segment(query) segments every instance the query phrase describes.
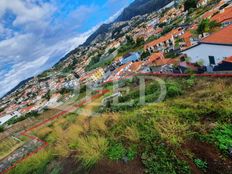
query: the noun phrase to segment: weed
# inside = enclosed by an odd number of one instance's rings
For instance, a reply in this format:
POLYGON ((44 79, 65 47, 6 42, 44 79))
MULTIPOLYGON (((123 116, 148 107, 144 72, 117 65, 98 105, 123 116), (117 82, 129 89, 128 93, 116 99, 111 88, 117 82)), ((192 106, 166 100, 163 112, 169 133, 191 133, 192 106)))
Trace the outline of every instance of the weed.
POLYGON ((207 169, 207 164, 208 166, 207 162, 204 161, 200 159, 195 159, 194 162, 196 166, 200 169, 204 171, 207 169))

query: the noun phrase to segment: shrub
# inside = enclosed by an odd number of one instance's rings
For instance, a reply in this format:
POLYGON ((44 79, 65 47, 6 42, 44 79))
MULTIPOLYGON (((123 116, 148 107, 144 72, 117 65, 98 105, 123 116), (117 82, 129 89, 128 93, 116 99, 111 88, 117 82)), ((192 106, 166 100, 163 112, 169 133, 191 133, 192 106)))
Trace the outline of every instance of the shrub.
POLYGON ((98 161, 102 159, 104 155, 107 151, 108 147, 108 143, 107 139, 98 135, 90 135, 92 136, 83 137, 79 138, 78 143, 78 147, 79 153, 77 157, 80 161, 81 160, 84 167, 88 168, 92 166, 98 161))

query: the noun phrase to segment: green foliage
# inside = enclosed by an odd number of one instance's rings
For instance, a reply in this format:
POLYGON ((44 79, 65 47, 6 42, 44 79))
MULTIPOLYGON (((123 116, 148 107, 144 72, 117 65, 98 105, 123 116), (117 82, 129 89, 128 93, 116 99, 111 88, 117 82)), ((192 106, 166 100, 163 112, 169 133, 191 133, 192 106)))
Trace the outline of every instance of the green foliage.
POLYGON ((189 10, 193 8, 196 8, 197 6, 197 0, 186 0, 184 3, 184 7, 185 11, 189 10))
POLYGON ((182 94, 182 89, 180 85, 181 84, 179 84, 175 82, 171 82, 167 84, 167 96, 170 97, 174 97, 178 96, 182 94))
POLYGON ((112 160, 120 160, 126 156, 126 150, 122 144, 120 143, 116 144, 113 144, 110 146, 107 154, 109 159, 112 160))
POLYGON ((214 31, 216 27, 220 27, 220 24, 215 21, 211 21, 210 19, 203 19, 198 26, 197 30, 196 30, 198 34, 204 34, 202 33, 212 32, 214 31))
POLYGON ((0 132, 4 132, 4 127, 0 125, 0 132))
POLYGON ((27 119, 28 118, 35 117, 39 116, 38 112, 34 111, 30 111, 32 112, 27 113, 23 116, 18 117, 14 117, 6 122, 6 124, 11 125, 16 123, 27 119))
POLYGON ((161 174, 186 174, 190 174, 190 170, 186 162, 178 160, 174 153, 171 149, 169 149, 163 144, 155 144, 153 141, 153 144, 148 147, 142 155, 142 161, 146 169, 145 168, 145 173, 150 174, 158 173, 161 174))
POLYGON ((146 41, 146 43, 152 42, 154 40, 158 39, 160 37, 156 35, 153 35, 149 37, 146 41))
POLYGON ((121 160, 126 158, 126 159, 130 160, 134 160, 137 155, 137 147, 134 145, 130 147, 127 149, 124 147, 122 143, 111 143, 113 144, 109 147, 107 155, 110 160, 121 160))
POLYGON ((207 162, 204 161, 200 159, 195 159, 194 162, 196 166, 200 169, 204 171, 207 169, 207 164, 208 166, 207 162))
POLYGON ((221 125, 214 129, 210 135, 209 136, 210 140, 213 140, 217 146, 222 152, 226 153, 231 146, 232 148, 232 125, 230 124, 223 124, 225 125, 221 125))
POLYGON ((143 51, 143 53, 141 55, 141 60, 143 60, 151 55, 150 54, 148 51, 143 51))

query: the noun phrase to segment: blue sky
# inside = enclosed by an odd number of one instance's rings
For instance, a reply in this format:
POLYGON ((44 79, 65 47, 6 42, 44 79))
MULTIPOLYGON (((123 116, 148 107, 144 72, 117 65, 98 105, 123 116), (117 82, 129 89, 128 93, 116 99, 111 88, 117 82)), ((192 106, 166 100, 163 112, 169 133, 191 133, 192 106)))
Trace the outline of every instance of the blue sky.
POLYGON ((64 55, 71 50, 75 48, 80 44, 84 42, 87 37, 102 23, 112 21, 120 12, 126 6, 134 0, 0 0, 0 97, 15 86, 21 81, 27 78, 37 74, 50 67, 60 59, 64 55))

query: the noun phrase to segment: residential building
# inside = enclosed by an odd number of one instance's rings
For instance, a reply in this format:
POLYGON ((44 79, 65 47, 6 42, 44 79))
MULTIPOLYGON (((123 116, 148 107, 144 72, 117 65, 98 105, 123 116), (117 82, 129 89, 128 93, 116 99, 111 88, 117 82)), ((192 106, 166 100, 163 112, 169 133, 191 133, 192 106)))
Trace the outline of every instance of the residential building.
POLYGON ((189 57, 191 58, 191 62, 196 63, 196 62, 200 62, 204 65, 210 67, 214 66, 221 62, 227 57, 231 56, 232 54, 232 25, 230 25, 226 27, 217 32, 214 33, 200 41, 198 44, 182 52, 185 54, 189 57))
POLYGON ((140 58, 140 54, 137 52, 132 52, 134 53, 130 53, 124 56, 120 61, 121 65, 128 64, 126 63, 138 61, 140 58))
POLYGON ((221 62, 216 66, 214 67, 214 71, 232 71, 232 56, 228 57, 221 62))
POLYGON ((198 8, 204 6, 206 6, 207 5, 209 0, 198 0, 197 6, 198 8))
POLYGON ((232 24, 232 6, 230 6, 228 7, 223 9, 217 14, 212 17, 211 20, 213 20, 217 21, 217 22, 222 24, 222 26, 227 26, 231 24, 232 24))
POLYGON ((175 42, 177 38, 184 34, 184 31, 180 27, 176 29, 174 29, 167 34, 161 37, 160 38, 149 43, 144 46, 144 50, 149 51, 150 53, 162 51, 163 52, 168 52, 175 49, 175 42))

